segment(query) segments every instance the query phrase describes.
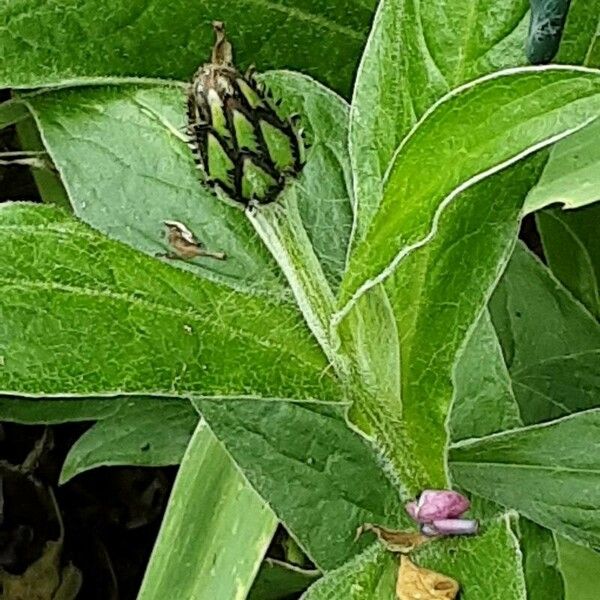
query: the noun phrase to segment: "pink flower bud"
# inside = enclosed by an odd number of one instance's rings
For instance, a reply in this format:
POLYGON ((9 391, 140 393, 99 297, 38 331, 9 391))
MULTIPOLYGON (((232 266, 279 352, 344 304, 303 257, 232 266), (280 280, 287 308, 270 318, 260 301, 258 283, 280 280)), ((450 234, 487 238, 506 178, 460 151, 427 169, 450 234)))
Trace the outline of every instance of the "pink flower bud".
POLYGON ((430 523, 435 520, 444 519, 455 519, 460 517, 470 506, 469 500, 458 492, 446 490, 425 490, 421 494, 418 500, 414 516, 409 512, 414 519, 421 523, 430 523))

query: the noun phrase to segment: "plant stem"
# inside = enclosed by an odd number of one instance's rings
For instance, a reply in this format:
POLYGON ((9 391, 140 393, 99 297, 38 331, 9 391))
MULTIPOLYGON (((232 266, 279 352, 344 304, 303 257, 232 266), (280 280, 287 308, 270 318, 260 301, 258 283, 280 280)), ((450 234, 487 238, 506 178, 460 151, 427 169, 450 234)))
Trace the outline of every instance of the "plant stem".
POLYGON ((298 207, 296 191, 291 187, 286 192, 282 203, 260 208, 254 212, 247 211, 248 217, 257 232, 279 265, 287 279, 300 309, 311 331, 319 343, 336 372, 341 376, 347 373, 346 361, 339 352, 339 342, 332 332, 330 325, 331 317, 335 310, 335 298, 326 278, 320 263, 314 252, 312 244, 305 229, 298 207))

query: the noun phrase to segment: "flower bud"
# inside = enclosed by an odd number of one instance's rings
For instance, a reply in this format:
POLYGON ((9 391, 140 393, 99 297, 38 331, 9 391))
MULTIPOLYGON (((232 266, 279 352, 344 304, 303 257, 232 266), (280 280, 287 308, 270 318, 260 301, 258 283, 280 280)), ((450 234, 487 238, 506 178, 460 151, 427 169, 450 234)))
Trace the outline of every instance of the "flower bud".
POLYGON ((191 145, 206 183, 219 189, 230 199, 245 206, 253 206, 270 203, 276 199, 290 177, 295 177, 303 166, 304 146, 301 133, 297 131, 293 120, 282 118, 278 113, 275 105, 251 75, 243 75, 234 67, 232 47, 226 38, 223 24, 217 21, 213 25, 216 36, 211 61, 198 69, 188 90, 188 132, 191 145))
POLYGON ((458 518, 469 509, 470 503, 468 499, 457 492, 448 490, 425 490, 421 494, 417 502, 407 502, 406 509, 409 515, 416 521, 422 523, 429 523, 437 519, 451 519, 458 518))

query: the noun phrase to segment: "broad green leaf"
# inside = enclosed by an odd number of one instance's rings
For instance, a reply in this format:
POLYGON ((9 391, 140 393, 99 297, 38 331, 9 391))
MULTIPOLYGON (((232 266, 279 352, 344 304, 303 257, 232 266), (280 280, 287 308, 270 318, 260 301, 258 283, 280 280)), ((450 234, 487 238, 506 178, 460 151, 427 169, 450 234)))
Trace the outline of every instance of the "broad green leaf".
POLYGON ((449 424, 450 438, 454 442, 473 437, 480 437, 522 425, 518 406, 512 388, 510 377, 504 361, 501 348, 488 312, 486 308, 482 313, 468 339, 464 349, 456 365, 454 373, 454 401, 451 410, 449 424))
POLYGON ((0 371, 0 390, 21 395, 112 395, 125 394, 183 396, 297 397, 341 400, 341 392, 326 369, 326 360, 305 327, 299 314, 289 307, 257 297, 245 295, 174 269, 90 230, 54 208, 15 203, 0 206, 0 242, 4 250, 0 259, 1 286, 0 351, 4 363, 0 371))
POLYGON ((337 289, 342 278, 345 268, 353 216, 351 193, 352 185, 347 145, 349 105, 341 98, 309 78, 289 71, 274 71, 260 76, 276 98, 281 99, 284 112, 288 114, 298 114, 310 144, 306 164, 303 169, 297 185, 299 210, 310 240, 328 281, 333 289, 337 289))
POLYGON ((344 2, 337 0, 324 5, 317 0, 305 0, 300 4, 286 0, 267 2, 260 0, 226 3, 209 0, 175 0, 167 4, 134 0, 124 3, 119 0, 67 0, 58 3, 51 1, 22 0, 16 3, 4 3, 0 9, 0 21, 5 24, 0 46, 0 87, 38 87, 46 85, 69 84, 73 79, 123 75, 177 79, 189 79, 199 64, 208 61, 213 41, 212 20, 224 21, 235 49, 237 63, 244 68, 256 63, 261 69, 283 67, 306 71, 319 77, 344 92, 348 90, 367 31, 374 4, 373 0, 344 2))
MULTIPOLYGON (((167 219, 184 222, 207 247, 225 252, 229 258, 225 261, 203 258, 178 265, 237 287, 267 288, 276 293, 284 293, 279 270, 239 209, 219 201, 201 182, 182 134, 185 116, 182 89, 164 86, 138 87, 123 85, 109 88, 90 88, 35 95, 29 99, 49 151, 59 169, 67 187, 76 214, 97 229, 150 254, 165 250, 163 221, 167 219)), ((337 288, 345 265, 352 215, 347 183, 349 167, 346 147, 348 106, 341 98, 309 78, 289 72, 272 72, 261 76, 275 96, 282 99, 286 114, 298 113, 311 141, 307 162, 298 182, 300 208, 304 223, 329 281, 337 288)))
POLYGON ((316 580, 321 576, 317 570, 307 570, 273 559, 266 559, 261 566, 253 585, 248 596, 248 600, 287 600, 304 591, 316 580))
POLYGON ((382 443, 392 440, 390 456, 411 496, 426 487, 443 488, 448 486, 445 464, 447 430, 446 422, 453 396, 452 380, 454 364, 467 336, 484 307, 512 251, 517 232, 520 211, 525 195, 538 176, 542 157, 533 157, 466 190, 441 216, 435 238, 428 244, 407 256, 386 283, 385 287, 394 311, 400 339, 402 418, 404 429, 389 419, 377 419, 382 443))
POLYGON ((258 403, 221 399, 217 401, 195 401, 196 405, 249 481, 267 502, 315 564, 324 571, 336 568, 366 546, 373 536, 367 535, 355 540, 357 528, 367 522, 394 527, 406 522, 407 518, 397 490, 386 478, 377 455, 363 438, 348 428, 343 416, 344 407, 332 407, 284 402, 258 403))
POLYGON ((101 466, 128 465, 145 466, 159 466, 179 464, 198 421, 198 415, 189 402, 182 400, 164 400, 149 398, 134 398, 121 403, 116 412, 99 421, 81 436, 70 449, 63 465, 59 482, 64 483, 82 472, 101 466))
POLYGON ((571 0, 568 14, 558 54, 556 60, 561 63, 576 64, 585 64, 591 66, 600 66, 600 0, 571 0))
POLYGON ((414 552, 412 560, 421 566, 449 576, 458 581, 461 591, 460 600, 489 600, 498 598, 504 600, 526 600, 524 576, 519 541, 515 532, 516 527, 515 516, 508 514, 483 525, 482 530, 478 535, 471 538, 454 537, 423 545, 414 552))
POLYGON ((592 409, 545 423, 521 428, 472 441, 455 444, 450 450, 450 465, 454 480, 462 487, 476 494, 517 510, 532 521, 582 543, 598 547, 600 540, 600 467, 598 454, 595 450, 600 434, 600 409, 592 409))
POLYGON ((560 141, 552 150, 547 164, 537 185, 531 190, 524 207, 525 213, 531 213, 550 205, 560 203, 564 209, 572 209, 581 207, 600 200, 600 121, 597 120, 569 138, 560 141))
POLYGON ((528 0, 454 0, 450 2, 437 1, 422 3, 411 0, 383 0, 379 6, 357 75, 351 112, 350 150, 352 158, 357 200, 357 216, 355 241, 362 238, 381 199, 385 173, 397 147, 415 123, 436 100, 455 87, 497 69, 525 64, 523 42, 526 34, 528 0))
POLYGON ((30 114, 25 104, 17 99, 13 99, 0 103, 0 129, 8 126, 13 125, 30 117, 30 114))
POLYGON ((75 215, 110 237, 126 243, 152 256, 169 250, 165 237, 164 220, 183 222, 209 250, 226 252, 227 259, 223 261, 202 257, 189 261, 171 261, 175 266, 237 288, 250 288, 282 295, 285 287, 276 265, 255 234, 242 211, 219 200, 201 182, 193 158, 182 133, 185 119, 183 90, 179 87, 122 85, 56 91, 35 95, 28 99, 47 149, 64 181, 75 215))
POLYGON ((520 546, 523 554, 523 564, 525 580, 527 591, 527 600, 562 600, 564 596, 564 582, 558 562, 558 557, 555 539, 552 532, 524 518, 520 518, 518 524, 520 546))
POLYGON ((384 549, 380 544, 376 543, 369 547, 364 552, 334 571, 328 574, 316 583, 302 596, 300 600, 374 600, 395 600, 395 586, 398 568, 398 563, 395 557, 384 549))
POLYGON ((58 424, 67 422, 88 421, 100 420, 109 417, 118 411, 123 402, 130 401, 126 398, 115 398, 55 399, 49 400, 41 398, 34 399, 0 396, 0 420, 25 424, 58 424))
POLYGON ((449 204, 467 188, 591 122, 600 115, 600 71, 555 66, 521 68, 496 73, 456 89, 437 103, 403 141, 388 171, 382 202, 363 241, 354 250, 342 288, 343 315, 360 294, 388 277, 407 254, 424 245, 435 236, 440 217, 449 204))
POLYGON ((491 315, 500 340, 516 398, 525 424, 535 423, 599 405, 600 377, 600 327, 594 318, 554 279, 549 271, 520 244, 516 250, 503 277, 490 302, 491 315))
MULTIPOLYGON (((596 121, 566 139, 560 141, 551 149, 548 161, 539 182, 531 191, 524 208, 526 212, 533 212, 554 203, 562 203, 565 209, 576 208, 600 200, 600 145, 598 141, 600 134, 600 125, 596 121)), ((557 61, 561 63, 600 67, 600 0, 572 0, 563 34, 557 61)))
POLYGON ((561 282, 596 318, 600 318, 600 239, 598 235, 598 225, 600 221, 600 203, 580 210, 568 212, 555 209, 544 210, 536 215, 537 224, 542 239, 545 257, 552 272, 561 282))
POLYGON ((557 535, 557 544, 559 553, 560 567, 564 579, 566 595, 564 600, 597 600, 598 594, 598 582, 597 575, 600 571, 600 553, 573 543, 557 535))
POLYGON ((204 423, 199 423, 183 459, 171 495, 166 513, 137 600, 161 600, 168 598, 203 600, 227 599, 242 600, 246 598, 278 522, 273 513, 250 486, 235 466, 227 453, 204 423))

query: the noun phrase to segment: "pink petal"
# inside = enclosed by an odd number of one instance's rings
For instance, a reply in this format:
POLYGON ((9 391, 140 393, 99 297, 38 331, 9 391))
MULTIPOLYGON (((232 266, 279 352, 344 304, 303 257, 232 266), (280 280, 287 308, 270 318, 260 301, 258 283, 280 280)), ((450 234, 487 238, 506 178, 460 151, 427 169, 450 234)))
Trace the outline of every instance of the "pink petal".
POLYGON ((468 499, 458 492, 447 490, 424 490, 420 496, 417 504, 416 519, 418 522, 427 523, 440 519, 454 519, 459 517, 470 507, 470 503, 468 499))

